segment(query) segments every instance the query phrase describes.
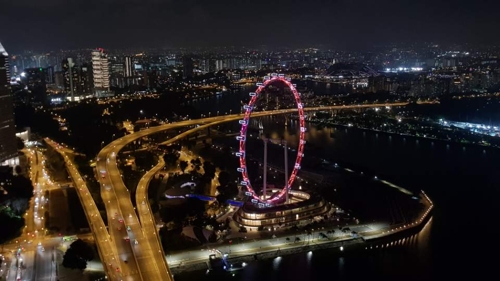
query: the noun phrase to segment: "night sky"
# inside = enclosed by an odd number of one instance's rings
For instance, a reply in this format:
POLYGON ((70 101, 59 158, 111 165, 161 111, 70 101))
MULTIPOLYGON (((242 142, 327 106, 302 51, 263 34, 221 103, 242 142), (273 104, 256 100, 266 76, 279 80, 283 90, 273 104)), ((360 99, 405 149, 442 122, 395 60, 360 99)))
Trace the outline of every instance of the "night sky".
POLYGON ((497 14, 500 4, 498 0, 301 0, 99 0, 0 0, 0 40, 7 49, 18 51, 26 49, 43 50, 101 46, 109 48, 145 47, 242 46, 256 46, 261 45, 301 47, 321 44, 340 47, 365 47, 386 42, 414 42, 433 41, 441 43, 480 43, 495 44, 500 41, 500 21, 497 14))

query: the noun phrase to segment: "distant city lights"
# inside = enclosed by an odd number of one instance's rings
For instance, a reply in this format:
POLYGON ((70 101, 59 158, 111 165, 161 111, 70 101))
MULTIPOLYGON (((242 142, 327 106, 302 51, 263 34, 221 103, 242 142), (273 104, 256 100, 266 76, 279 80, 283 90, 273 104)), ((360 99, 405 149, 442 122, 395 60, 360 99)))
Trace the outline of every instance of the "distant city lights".
POLYGON ((400 67, 396 68, 386 68, 385 71, 386 73, 390 73, 407 72, 418 72, 423 71, 423 68, 421 67, 400 67))

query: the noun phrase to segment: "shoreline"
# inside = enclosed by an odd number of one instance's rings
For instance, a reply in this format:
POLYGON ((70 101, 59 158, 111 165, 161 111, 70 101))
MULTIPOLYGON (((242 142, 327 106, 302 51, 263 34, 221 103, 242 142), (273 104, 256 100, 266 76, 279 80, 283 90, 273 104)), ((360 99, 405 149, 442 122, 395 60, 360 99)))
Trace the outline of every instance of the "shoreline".
POLYGON ((486 145, 478 143, 466 142, 468 143, 463 143, 459 141, 451 139, 446 139, 430 137, 399 133, 379 130, 368 128, 354 126, 350 126, 343 124, 320 121, 306 120, 306 122, 312 125, 316 126, 320 125, 324 126, 328 128, 343 128, 354 129, 363 131, 367 131, 375 133, 380 133, 388 135, 395 135, 400 136, 406 138, 406 137, 418 139, 422 139, 431 141, 435 141, 444 143, 451 144, 466 146, 473 146, 483 148, 500 149, 500 146, 490 145, 486 145))
MULTIPOLYGON (((264 260, 289 255, 318 250, 333 249, 337 248, 340 251, 348 251, 348 246, 352 246, 375 242, 381 239, 387 238, 399 234, 411 232, 415 233, 420 231, 432 217, 432 211, 434 207, 432 201, 422 190, 420 194, 425 203, 425 207, 422 211, 418 219, 411 223, 400 225, 392 225, 389 229, 373 231, 369 233, 359 233, 360 237, 339 238, 333 241, 328 240, 312 239, 312 241, 307 241, 296 243, 291 242, 284 246, 276 249, 247 253, 240 253, 236 252, 231 254, 228 258, 228 262, 232 263, 243 262, 250 262, 258 260, 264 260)), ((181 264, 174 265, 170 264, 169 267, 174 275, 199 270, 209 270, 208 257, 206 261, 183 265, 181 264)))

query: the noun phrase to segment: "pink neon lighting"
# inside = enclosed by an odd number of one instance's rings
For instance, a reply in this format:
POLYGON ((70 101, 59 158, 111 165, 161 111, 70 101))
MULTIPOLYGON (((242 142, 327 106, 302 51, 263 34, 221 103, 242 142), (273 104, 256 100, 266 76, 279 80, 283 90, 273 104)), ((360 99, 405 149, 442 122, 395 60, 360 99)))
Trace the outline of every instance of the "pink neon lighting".
POLYGON ((247 182, 246 187, 248 192, 252 193, 252 197, 260 202, 267 203, 273 203, 281 198, 285 195, 286 189, 290 189, 297 175, 302 160, 305 141, 305 119, 303 107, 300 99, 300 95, 292 83, 285 79, 285 77, 273 77, 261 83, 263 84, 255 91, 256 95, 252 96, 246 108, 244 118, 245 122, 241 125, 240 136, 244 137, 240 139, 239 151, 242 152, 240 159, 240 164, 243 181, 247 182), (290 175, 287 185, 280 190, 276 196, 271 199, 263 201, 257 196, 251 185, 247 172, 245 154, 245 143, 248 125, 252 110, 260 94, 267 85, 276 81, 280 81, 284 83, 289 87, 293 94, 296 102, 299 116, 300 127, 299 136, 299 145, 297 151, 297 155, 293 171, 290 175))

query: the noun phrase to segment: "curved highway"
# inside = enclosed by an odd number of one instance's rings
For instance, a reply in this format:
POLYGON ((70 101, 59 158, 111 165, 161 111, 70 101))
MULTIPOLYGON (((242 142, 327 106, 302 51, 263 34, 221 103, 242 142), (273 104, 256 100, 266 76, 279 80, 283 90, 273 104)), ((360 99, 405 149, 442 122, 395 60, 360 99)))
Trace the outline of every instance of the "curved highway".
POLYGON ((98 247, 98 252, 107 275, 114 280, 121 280, 121 275, 115 251, 115 247, 111 244, 110 238, 103 220, 87 187, 85 182, 67 154, 68 149, 47 138, 45 138, 46 143, 59 153, 64 159, 68 173, 73 180, 75 187, 88 221, 98 247))
MULTIPOLYGON (((146 129, 120 138, 109 144, 100 151, 97 157, 97 167, 98 178, 102 186, 101 191, 103 199, 105 203, 109 221, 124 220, 124 227, 109 227, 111 237, 112 237, 118 254, 122 260, 123 273, 128 272, 134 280, 173 280, 165 258, 157 259, 158 253, 162 253, 160 240, 156 231, 154 221, 151 214, 145 216, 146 211, 141 207, 139 212, 143 226, 141 226, 132 204, 130 194, 124 183, 115 159, 116 155, 128 144, 145 136, 167 130, 188 126, 199 125, 199 126, 177 136, 164 143, 174 142, 191 133, 219 123, 233 121, 242 118, 243 114, 228 115, 182 121, 170 124, 166 124, 146 129), (130 226, 130 231, 126 231, 126 226, 130 226), (154 223, 145 223, 149 220, 154 223)), ((372 104, 314 107, 304 108, 304 111, 315 111, 368 108, 390 106, 407 106, 408 102, 372 104)), ((254 117, 292 113, 296 112, 296 108, 280 110, 256 112, 252 113, 254 117)), ((144 182, 140 189, 141 196, 136 196, 140 202, 136 202, 137 206, 141 205, 147 191, 147 187, 144 183, 148 181, 147 177, 143 177, 144 182)), ((148 176, 152 177, 154 173, 148 171, 148 176)), ((434 102, 420 102, 420 104, 429 104, 434 102)), ((158 169, 158 164, 154 169, 158 169)))
POLYGON ((167 270, 169 276, 173 276, 168 267, 162 245, 158 234, 153 212, 152 211, 149 203, 148 194, 148 186, 153 176, 165 166, 164 158, 160 155, 158 164, 144 175, 139 182, 136 191, 136 206, 146 241, 147 241, 152 249, 152 253, 155 261, 159 262, 160 266, 164 266, 167 270))
MULTIPOLYGON (((108 220, 109 231, 120 260, 122 272, 126 280, 167 280, 171 277, 166 266, 166 262, 155 260, 155 256, 149 242, 146 238, 140 225, 134 208, 130 199, 130 194, 123 182, 115 158, 116 155, 115 148, 124 146, 114 144, 118 142, 116 141, 107 146, 99 153, 97 161, 97 172, 101 187, 101 196, 105 204, 108 220)), ((156 244, 152 245, 156 251, 161 251, 156 244)))

